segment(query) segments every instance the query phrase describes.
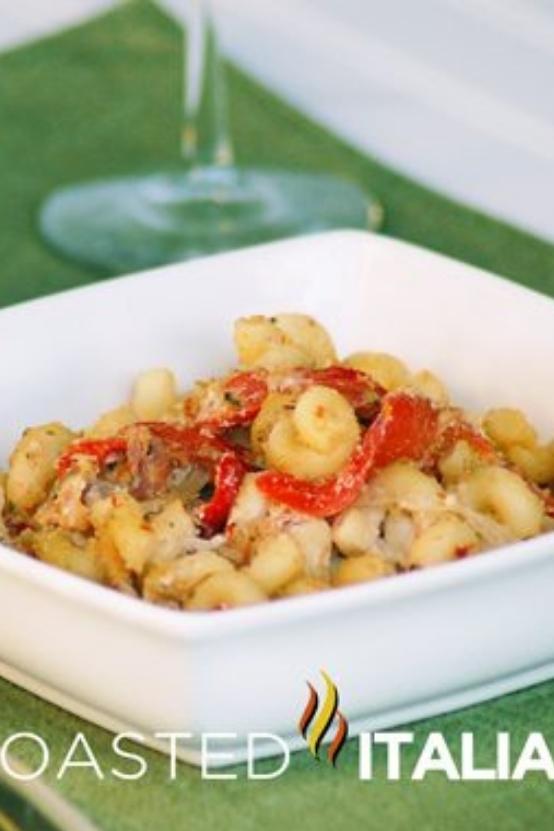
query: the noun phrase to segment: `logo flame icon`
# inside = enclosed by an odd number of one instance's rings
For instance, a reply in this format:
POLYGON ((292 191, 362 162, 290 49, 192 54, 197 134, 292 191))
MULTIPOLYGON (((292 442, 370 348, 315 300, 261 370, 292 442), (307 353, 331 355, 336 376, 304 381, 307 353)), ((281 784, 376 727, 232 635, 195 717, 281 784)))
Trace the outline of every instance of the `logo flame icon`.
POLYGON ((322 741, 327 734, 335 718, 337 722, 336 732, 327 752, 327 758, 334 767, 336 760, 348 736, 348 721, 338 709, 339 697, 337 688, 325 670, 320 670, 325 684, 325 697, 318 715, 319 695, 311 683, 307 682, 309 693, 308 701, 300 719, 298 726, 300 732, 307 742, 309 750, 314 757, 319 760, 319 749, 322 741))

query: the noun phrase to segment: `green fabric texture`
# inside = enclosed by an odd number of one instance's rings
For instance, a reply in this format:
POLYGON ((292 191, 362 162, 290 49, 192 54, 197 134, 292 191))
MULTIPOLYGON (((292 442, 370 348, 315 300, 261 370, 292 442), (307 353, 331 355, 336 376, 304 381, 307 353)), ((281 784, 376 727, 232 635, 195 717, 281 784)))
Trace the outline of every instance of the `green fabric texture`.
MULTIPOLYGON (((99 275, 60 258, 45 247, 36 232, 36 214, 41 201, 57 186, 98 177, 154 169, 179 162, 182 42, 178 28, 151 4, 138 0, 75 30, 0 57, 0 112, 3 118, 0 133, 0 306, 89 282, 99 275)), ((238 161, 312 171, 323 170, 350 178, 381 196, 387 209, 386 233, 487 268, 548 293, 554 293, 554 248, 520 231, 451 202, 357 152, 311 122, 233 68, 229 78, 232 117, 238 161)))
MULTIPOLYGON (((57 185, 96 177, 148 169, 179 161, 181 40, 178 28, 151 4, 138 0, 75 30, 7 54, 0 59, 0 168, 2 185, 0 189, 0 306, 97 280, 100 275, 63 260, 43 246, 36 231, 36 211, 42 199, 57 185)), ((422 782, 386 782, 384 750, 375 752, 374 782, 357 781, 357 741, 348 742, 335 770, 303 753, 294 754, 289 770, 277 781, 249 782, 239 766, 237 782, 202 781, 198 770, 180 764, 176 782, 169 782, 167 759, 145 750, 149 771, 141 783, 126 783, 109 777, 99 783, 90 770, 73 770, 59 784, 53 775, 76 732, 83 730, 106 772, 114 763, 109 734, 61 711, 0 680, 0 743, 14 732, 31 731, 44 736, 52 750, 52 765, 46 778, 106 831, 174 831, 219 828, 241 831, 284 828, 323 829, 496 829, 551 828, 554 815, 554 786, 541 774, 531 774, 522 782, 448 782, 442 774, 432 774, 422 782)), ((309 170, 325 170, 351 178, 381 195, 387 207, 387 233, 492 270, 547 293, 554 294, 554 247, 518 230, 449 201, 355 151, 303 117, 232 67, 229 86, 239 161, 309 170)), ((441 731, 455 752, 461 731, 475 732, 479 764, 494 765, 496 732, 510 731, 516 755, 529 731, 539 731, 554 738, 554 683, 548 683, 498 700, 414 725, 418 742, 403 755, 409 772, 430 730, 441 731)), ((30 748, 23 754, 30 763, 36 756, 30 748)))

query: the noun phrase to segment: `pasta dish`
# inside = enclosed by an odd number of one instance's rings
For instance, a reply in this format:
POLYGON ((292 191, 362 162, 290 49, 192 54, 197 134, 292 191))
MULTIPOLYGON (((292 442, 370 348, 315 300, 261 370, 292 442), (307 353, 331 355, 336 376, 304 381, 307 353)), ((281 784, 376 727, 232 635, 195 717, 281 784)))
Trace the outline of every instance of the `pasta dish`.
POLYGON ((477 416, 454 405, 442 381, 427 369, 412 371, 399 359, 383 352, 359 352, 340 360, 328 332, 316 320, 301 314, 244 317, 234 324, 238 367, 218 377, 198 381, 189 391, 179 391, 174 374, 167 368, 147 370, 136 379, 128 402, 104 414, 92 426, 77 432, 58 421, 26 429, 12 452, 6 472, 0 474, 0 540, 37 559, 147 601, 181 610, 220 610, 366 582, 471 556, 554 529, 554 443, 543 444, 521 410, 497 407, 477 416))

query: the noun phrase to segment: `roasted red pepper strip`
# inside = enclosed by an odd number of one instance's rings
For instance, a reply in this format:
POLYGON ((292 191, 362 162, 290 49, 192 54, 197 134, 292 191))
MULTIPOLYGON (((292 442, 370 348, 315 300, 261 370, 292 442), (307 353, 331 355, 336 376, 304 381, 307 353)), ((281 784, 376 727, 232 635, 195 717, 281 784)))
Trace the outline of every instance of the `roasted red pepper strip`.
POLYGON ((211 416, 199 420, 197 424, 208 428, 221 430, 250 424, 256 417, 268 393, 268 384, 264 373, 258 372, 238 372, 231 376, 223 385, 223 396, 226 404, 211 416))
POLYGON ((236 498, 243 479, 247 471, 247 467, 234 452, 228 451, 222 455, 215 467, 214 493, 211 500, 197 509, 197 516, 206 531, 213 533, 223 528, 236 498))
POLYGON ((188 427, 164 422, 139 422, 136 426, 143 426, 148 428, 152 435, 182 451, 190 461, 197 461, 205 463, 215 463, 222 453, 233 449, 229 443, 203 426, 188 427))
POLYGON ((369 375, 353 368, 339 365, 334 365, 323 369, 315 370, 300 369, 292 372, 289 378, 285 379, 279 387, 283 392, 288 389, 303 388, 315 384, 329 387, 340 393, 349 401, 353 408, 359 411, 366 409, 374 410, 375 406, 386 392, 371 379, 369 375))
MULTIPOLYGON (((346 397, 354 408, 363 414, 373 415, 375 407, 384 392, 367 374, 349 367, 333 366, 320 370, 294 369, 283 379, 275 384, 274 389, 283 392, 296 390, 301 391, 315 384, 331 387, 346 397)), ((249 372, 238 372, 231 376, 223 386, 224 406, 212 415, 198 420, 196 424, 214 430, 221 430, 251 424, 257 416, 270 389, 266 372, 260 370, 249 372)))
POLYGON ((264 495, 293 509, 313 516, 324 517, 331 516, 341 512, 355 501, 371 472, 398 459, 420 460, 432 444, 437 435, 438 412, 428 399, 404 393, 391 393, 385 397, 381 411, 366 433, 344 469, 338 475, 319 483, 302 480, 288 474, 271 472, 262 473, 257 479, 257 485, 264 495))
POLYGON ((376 420, 366 432, 365 442, 369 452, 369 471, 400 459, 420 460, 436 438, 438 426, 438 411, 429 399, 405 392, 389 393, 384 399, 382 409, 376 420))
MULTIPOLYGON (((232 449, 230 445, 221 438, 201 427, 190 428, 163 422, 139 422, 132 427, 147 427, 153 435, 183 450, 191 461, 198 461, 206 463, 216 463, 221 454, 232 449)), ((57 472, 59 476, 65 475, 71 467, 76 457, 80 455, 92 457, 102 465, 108 460, 110 456, 126 452, 128 444, 124 429, 118 436, 102 439, 84 439, 76 442, 69 446, 59 458, 57 464, 57 472)))
POLYGON ((155 436, 182 449, 189 460, 215 467, 213 497, 197 510, 197 516, 205 530, 210 533, 215 533, 224 526, 237 495, 244 476, 248 469, 239 452, 220 437, 215 435, 205 427, 186 427, 158 422, 150 423, 144 423, 155 436))
POLYGON ((187 427, 159 422, 155 423, 143 423, 149 427, 153 435, 160 438, 166 442, 183 451, 183 455, 192 461, 210 466, 216 463, 224 452, 233 452, 247 467, 250 460, 250 451, 245 447, 234 444, 204 425, 187 427))
POLYGON ((486 437, 470 424, 461 420, 450 423, 440 432, 434 445, 430 449, 429 455, 425 462, 425 467, 434 468, 440 459, 452 451, 457 442, 464 441, 485 461, 492 463, 498 460, 498 455, 493 445, 486 437))
MULTIPOLYGON (((215 490, 211 500, 198 509, 197 515, 205 530, 212 533, 218 531, 224 526, 245 474, 248 468, 237 451, 221 438, 203 428, 190 428, 162 422, 143 422, 133 426, 146 427, 156 437, 182 451, 187 460, 210 466, 215 470, 214 479, 215 490)), ((83 455, 94 457, 101 465, 114 453, 125 453, 128 447, 127 439, 123 435, 113 438, 97 440, 83 440, 72 445, 58 460, 58 473, 61 477, 69 470, 76 456, 83 455)))
POLYGON ((104 464, 110 456, 126 452, 127 444, 125 439, 121 437, 112 437, 104 439, 84 439, 76 442, 68 446, 58 459, 57 464, 57 474, 61 477, 65 475, 72 466, 77 456, 82 455, 91 457, 98 461, 99 464, 104 464))

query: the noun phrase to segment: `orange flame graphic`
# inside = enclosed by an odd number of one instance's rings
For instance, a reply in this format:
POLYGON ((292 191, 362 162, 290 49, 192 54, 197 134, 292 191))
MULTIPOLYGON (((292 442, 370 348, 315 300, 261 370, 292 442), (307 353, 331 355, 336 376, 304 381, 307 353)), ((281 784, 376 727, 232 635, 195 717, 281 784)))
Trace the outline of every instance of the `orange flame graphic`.
POLYGON ((315 758, 319 760, 319 746, 327 734, 336 717, 337 727, 335 735, 327 751, 327 759, 335 766, 337 757, 345 743, 348 735, 348 721, 338 709, 339 697, 336 685, 325 671, 321 669, 321 674, 325 683, 326 689, 325 695, 320 712, 316 715, 319 704, 319 697, 317 692, 311 684, 307 682, 309 690, 309 698, 298 725, 299 731, 306 740, 310 751, 315 758))

